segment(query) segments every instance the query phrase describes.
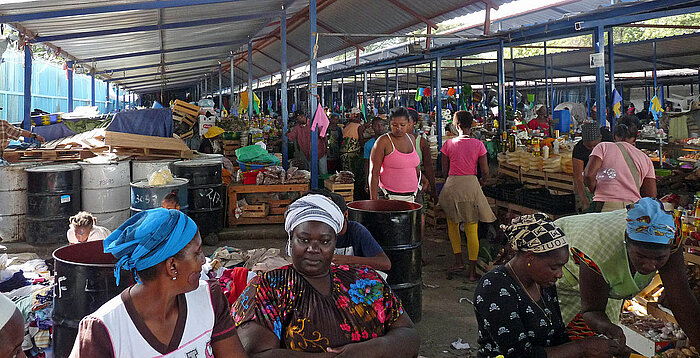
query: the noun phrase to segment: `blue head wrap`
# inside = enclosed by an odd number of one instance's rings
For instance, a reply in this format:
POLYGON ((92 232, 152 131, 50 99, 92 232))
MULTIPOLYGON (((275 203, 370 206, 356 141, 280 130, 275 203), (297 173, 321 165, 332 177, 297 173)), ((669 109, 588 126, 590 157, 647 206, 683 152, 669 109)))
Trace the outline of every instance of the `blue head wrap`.
POLYGON ((158 208, 140 212, 130 218, 103 241, 104 253, 110 253, 118 259, 114 273, 118 286, 120 281, 120 269, 136 272, 144 270, 166 260, 182 250, 194 237, 197 231, 197 226, 193 220, 180 211, 158 208))
POLYGON ((676 231, 675 223, 672 215, 663 209, 663 205, 659 200, 647 197, 639 200, 637 203, 631 204, 628 207, 626 232, 631 240, 648 243, 667 245, 672 243, 675 237, 676 231))

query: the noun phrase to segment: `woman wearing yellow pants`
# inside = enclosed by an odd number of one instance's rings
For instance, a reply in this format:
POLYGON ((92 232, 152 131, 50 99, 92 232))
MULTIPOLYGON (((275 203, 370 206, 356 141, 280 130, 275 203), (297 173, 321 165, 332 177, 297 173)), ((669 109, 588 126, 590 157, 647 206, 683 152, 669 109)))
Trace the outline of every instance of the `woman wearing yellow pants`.
POLYGON ((460 224, 464 224, 464 228, 467 238, 467 244, 469 263, 468 275, 470 281, 476 281, 480 278, 476 271, 476 264, 479 252, 478 227, 478 222, 492 222, 496 219, 481 189, 480 183, 477 177, 477 164, 481 170, 482 178, 486 178, 488 174, 487 152, 483 142, 470 137, 473 116, 468 111, 459 111, 455 113, 453 121, 457 127, 459 136, 448 141, 442 146, 442 172, 448 174, 446 182, 439 196, 439 203, 446 215, 448 226, 448 234, 455 258, 455 263, 449 270, 453 272, 463 271, 465 267, 462 255, 460 228, 460 224))

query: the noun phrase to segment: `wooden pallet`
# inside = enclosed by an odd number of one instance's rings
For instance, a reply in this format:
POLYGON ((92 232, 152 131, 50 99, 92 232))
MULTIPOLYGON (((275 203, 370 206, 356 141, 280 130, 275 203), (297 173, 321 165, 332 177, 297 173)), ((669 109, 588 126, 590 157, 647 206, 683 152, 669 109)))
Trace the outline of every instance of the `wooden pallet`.
POLYGON ((329 190, 340 195, 344 198, 346 202, 352 202, 354 199, 354 184, 339 184, 329 179, 324 179, 324 186, 329 190))
POLYGON ((283 200, 271 200, 269 201, 270 211, 269 215, 284 215, 286 212, 288 207, 292 200, 286 199, 283 200))
POLYGON ((242 212, 240 217, 249 218, 263 218, 269 215, 270 210, 269 206, 265 203, 261 204, 257 204, 249 205, 241 207, 242 212))
POLYGON ((498 173, 504 175, 512 177, 518 180, 519 182, 521 179, 521 171, 519 166, 513 165, 503 162, 499 162, 498 173))
POLYGON ((29 150, 5 150, 3 154, 4 159, 11 163, 25 161, 78 161, 97 156, 92 151, 85 149, 31 149, 29 150))
POLYGON ((191 158, 193 155, 192 151, 188 148, 182 140, 178 138, 171 138, 141 135, 108 131, 105 134, 105 144, 111 147, 114 152, 121 155, 146 156, 150 157, 171 158, 191 158))

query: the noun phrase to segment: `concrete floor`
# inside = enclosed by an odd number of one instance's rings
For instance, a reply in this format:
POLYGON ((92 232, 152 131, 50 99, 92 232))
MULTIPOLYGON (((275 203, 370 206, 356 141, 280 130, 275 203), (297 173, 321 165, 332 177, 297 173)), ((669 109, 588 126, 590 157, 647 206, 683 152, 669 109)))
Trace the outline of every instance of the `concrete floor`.
MULTIPOLYGON (((477 329, 472 305, 467 300, 459 301, 462 296, 472 301, 475 284, 467 282, 466 275, 449 279, 445 271, 453 262, 450 245, 444 228, 437 230, 426 228, 423 249, 424 266, 423 271, 423 305, 422 320, 416 324, 421 337, 420 355, 427 358, 448 357, 471 357, 476 345, 477 329), (459 338, 471 345, 471 350, 455 350, 449 346, 459 338)), ((205 246, 205 254, 209 255, 218 247, 225 245, 242 249, 265 248, 276 248, 283 249, 286 242, 286 234, 281 225, 256 225, 225 229, 220 235, 220 240, 217 246, 205 246)), ((7 248, 7 253, 33 252, 45 259, 50 259, 52 251, 63 245, 29 245, 25 243, 3 243, 7 248)))

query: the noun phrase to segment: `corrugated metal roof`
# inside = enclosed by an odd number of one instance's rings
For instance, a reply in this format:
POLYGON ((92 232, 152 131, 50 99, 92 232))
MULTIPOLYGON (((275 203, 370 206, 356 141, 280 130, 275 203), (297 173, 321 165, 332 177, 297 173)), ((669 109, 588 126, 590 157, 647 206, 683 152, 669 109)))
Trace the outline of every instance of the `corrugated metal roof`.
MULTIPOLYGON (((281 9, 282 3, 291 3, 287 11, 289 21, 288 42, 288 62, 290 67, 308 61, 309 43, 308 0, 247 0, 172 8, 135 10, 22 21, 12 24, 42 38, 78 34, 86 37, 67 39, 55 38, 51 43, 77 59, 87 61, 87 66, 94 66, 98 72, 107 71, 117 78, 159 73, 159 67, 121 71, 116 75, 109 70, 160 64, 160 54, 91 62, 90 59, 127 53, 137 53, 162 48, 166 50, 209 43, 230 42, 249 38, 260 39, 253 44, 268 56, 256 51, 253 60, 255 67, 253 71, 254 78, 260 78, 279 71, 279 59, 278 19, 258 18, 242 21, 204 24, 200 26, 113 34, 87 37, 86 33, 119 29, 173 24, 188 21, 205 20, 253 14, 273 14, 281 9)), ((319 32, 407 33, 427 26, 422 21, 388 1, 364 0, 318 0, 319 32)), ((0 15, 15 15, 128 4, 141 4, 142 0, 83 1, 77 0, 30 0, 0 4, 0 15)), ((483 10, 485 5, 482 0, 399 0, 403 5, 436 23, 459 16, 483 10)), ((165 53, 162 57, 165 63, 192 61, 188 64, 166 65, 165 70, 178 70, 190 67, 218 66, 218 61, 226 62, 231 51, 236 52, 244 48, 245 43, 197 50, 165 53), (195 60, 203 57, 217 57, 209 60, 195 60)), ((319 41, 319 58, 353 47, 352 43, 370 43, 378 40, 371 38, 355 38, 350 40, 336 37, 322 37, 319 41)), ((167 76, 176 82, 190 73, 184 72, 167 76)), ((499 6, 510 0, 490 0, 493 5, 499 6)), ((246 64, 239 60, 236 67, 245 71, 246 64)), ((210 73, 209 69, 200 69, 193 72, 210 73)))

